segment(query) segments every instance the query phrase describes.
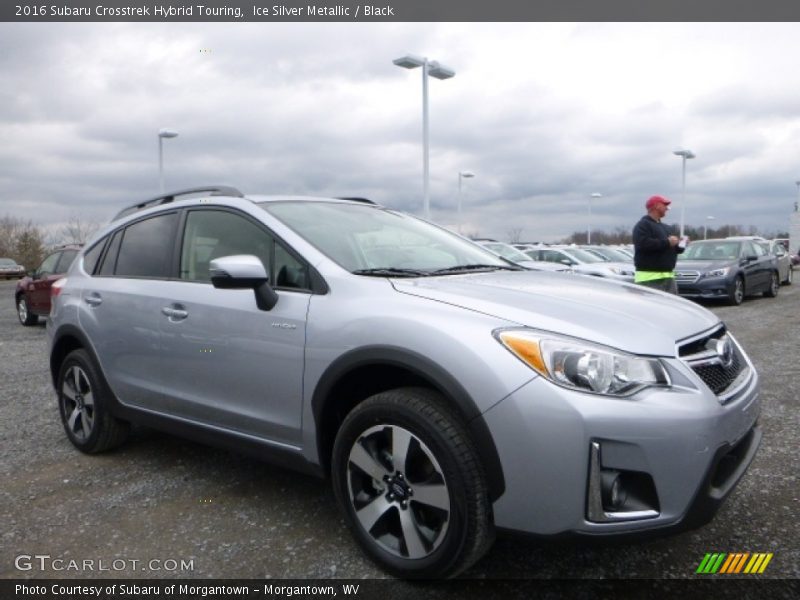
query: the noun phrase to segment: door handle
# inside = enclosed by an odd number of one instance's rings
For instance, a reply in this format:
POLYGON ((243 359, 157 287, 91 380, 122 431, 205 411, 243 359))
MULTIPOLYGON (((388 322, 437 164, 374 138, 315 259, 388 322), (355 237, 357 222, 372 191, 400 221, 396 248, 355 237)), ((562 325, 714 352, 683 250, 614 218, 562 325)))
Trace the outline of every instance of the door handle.
POLYGON ((167 306, 162 308, 161 311, 170 321, 175 322, 183 320, 187 318, 189 313, 182 305, 175 304, 177 305, 167 306))
POLYGON ((98 293, 94 292, 84 298, 84 301, 88 304, 93 307, 98 306, 102 303, 102 297, 98 293))

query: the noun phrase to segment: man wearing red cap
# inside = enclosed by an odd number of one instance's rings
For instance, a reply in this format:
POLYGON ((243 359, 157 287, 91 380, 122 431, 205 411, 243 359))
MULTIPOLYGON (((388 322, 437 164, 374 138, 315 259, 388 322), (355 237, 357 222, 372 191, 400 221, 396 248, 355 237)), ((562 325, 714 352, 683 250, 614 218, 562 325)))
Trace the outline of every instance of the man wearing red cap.
POLYGON ((635 226, 633 232, 635 275, 634 282, 674 294, 678 293, 674 270, 678 254, 683 253, 688 237, 682 241, 671 233, 670 227, 661 222, 668 210, 671 201, 664 197, 656 195, 649 198, 646 203, 647 215, 643 216, 635 226))

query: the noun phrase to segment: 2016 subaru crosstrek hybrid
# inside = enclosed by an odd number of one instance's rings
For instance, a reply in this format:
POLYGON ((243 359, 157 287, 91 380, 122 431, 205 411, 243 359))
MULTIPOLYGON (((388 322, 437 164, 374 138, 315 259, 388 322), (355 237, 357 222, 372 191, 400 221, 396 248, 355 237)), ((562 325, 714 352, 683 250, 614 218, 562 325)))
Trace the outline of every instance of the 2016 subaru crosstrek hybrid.
POLYGON ((201 188, 155 198, 123 211, 84 248, 65 278, 56 283, 48 329, 51 372, 67 437, 80 450, 91 454, 122 444, 132 422, 256 454, 329 478, 351 531, 366 553, 392 573, 405 577, 455 576, 487 551, 498 529, 545 535, 621 536, 681 530, 706 523, 752 462, 760 441, 758 376, 743 349, 714 314, 685 300, 643 287, 553 273, 524 271, 476 245, 437 226, 362 200, 245 196, 231 188, 201 188))

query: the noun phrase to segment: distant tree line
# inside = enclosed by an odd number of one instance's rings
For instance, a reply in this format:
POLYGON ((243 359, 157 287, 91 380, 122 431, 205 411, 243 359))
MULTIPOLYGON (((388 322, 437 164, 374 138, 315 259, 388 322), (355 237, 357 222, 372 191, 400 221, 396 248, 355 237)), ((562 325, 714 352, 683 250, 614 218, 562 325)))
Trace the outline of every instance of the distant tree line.
MULTIPOLYGON (((684 233, 692 240, 712 239, 733 236, 753 236, 760 235, 767 239, 789 237, 788 232, 759 232, 758 228, 754 226, 745 227, 745 226, 724 224, 718 227, 708 227, 707 231, 703 226, 698 227, 688 225, 684 226, 684 233)), ((592 244, 632 244, 632 227, 618 226, 611 232, 592 230, 591 235, 592 244)), ((569 236, 563 239, 560 243, 571 244, 587 244, 587 231, 575 231, 569 236)), ((676 236, 679 232, 678 225, 671 225, 676 236)))
POLYGON ((30 221, 6 215, 0 219, 0 257, 12 259, 24 266, 29 270, 36 268, 51 249, 57 246, 65 244, 84 244, 88 239, 99 227, 98 223, 84 221, 76 216, 72 216, 69 221, 54 233, 30 221))

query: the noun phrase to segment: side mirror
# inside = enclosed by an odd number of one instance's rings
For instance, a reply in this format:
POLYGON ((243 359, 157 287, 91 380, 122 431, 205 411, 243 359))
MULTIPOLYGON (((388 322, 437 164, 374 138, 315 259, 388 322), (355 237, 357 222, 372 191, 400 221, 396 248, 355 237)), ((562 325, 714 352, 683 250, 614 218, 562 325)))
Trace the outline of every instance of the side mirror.
POLYGON ((256 303, 259 309, 266 311, 270 310, 278 303, 278 296, 269 283, 269 278, 263 265, 257 257, 252 255, 236 255, 216 258, 210 261, 209 269, 212 285, 219 289, 254 289, 256 303))

